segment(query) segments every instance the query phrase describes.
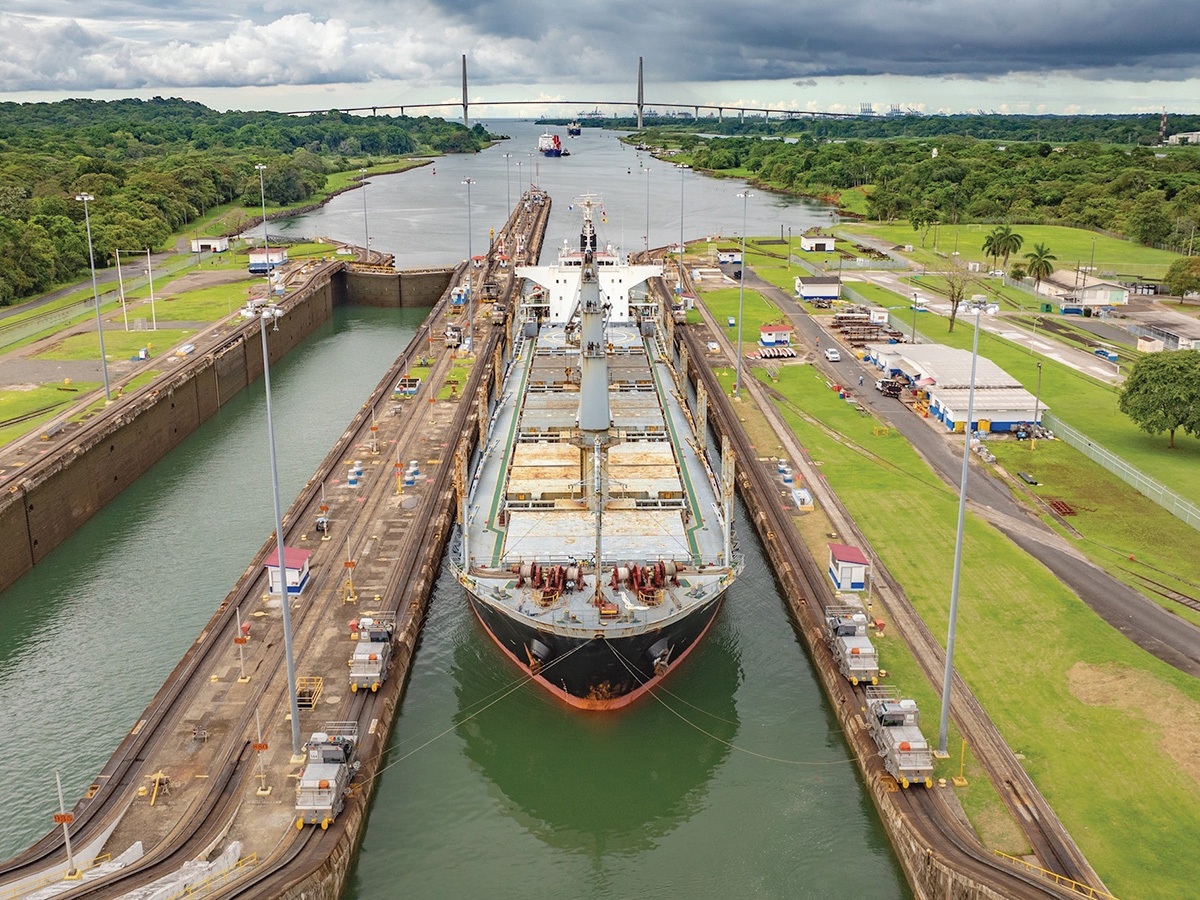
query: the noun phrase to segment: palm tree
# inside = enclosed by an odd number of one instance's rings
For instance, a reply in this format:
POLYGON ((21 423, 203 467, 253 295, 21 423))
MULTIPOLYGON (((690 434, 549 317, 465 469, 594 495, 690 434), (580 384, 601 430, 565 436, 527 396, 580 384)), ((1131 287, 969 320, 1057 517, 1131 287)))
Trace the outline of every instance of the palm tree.
POLYGON ((1003 251, 1000 245, 1000 229, 998 227, 986 236, 981 249, 986 254, 984 255, 993 258, 993 269, 995 268, 999 257, 1003 251))
POLYGON ((1035 279, 1035 295, 1037 294, 1041 281, 1049 276, 1054 270, 1052 262, 1058 258, 1049 252, 1049 248, 1045 244, 1035 243, 1033 252, 1028 252, 1023 255, 1030 260, 1027 266, 1027 274, 1035 279))
POLYGON ((1023 242, 1022 236, 1012 231, 1010 226, 1005 225, 995 229, 993 233, 996 240, 996 249, 1003 258, 1004 262, 1003 268, 1007 270, 1009 258, 1021 249, 1023 242))

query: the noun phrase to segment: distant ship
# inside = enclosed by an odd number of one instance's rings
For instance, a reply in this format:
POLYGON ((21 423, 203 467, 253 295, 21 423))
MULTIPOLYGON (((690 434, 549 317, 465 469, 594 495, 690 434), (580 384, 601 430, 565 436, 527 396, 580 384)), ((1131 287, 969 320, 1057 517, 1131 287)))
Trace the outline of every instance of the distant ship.
POLYGON ((582 128, 580 124, 577 120, 573 120, 566 125, 568 136, 581 136, 582 128))
POLYGON ((550 134, 548 131, 539 137, 537 148, 545 157, 559 157, 563 155, 563 151, 559 136, 550 134))
POLYGON ((583 222, 578 250, 565 245, 555 265, 517 268, 516 274, 541 286, 521 304, 513 353, 479 457, 470 471, 456 569, 474 613, 502 650, 543 687, 577 709, 608 710, 627 705, 678 666, 708 629, 743 562, 734 553, 730 519, 734 482, 732 453, 723 458, 719 481, 707 458, 704 413, 689 413, 667 350, 657 337, 654 299, 631 301, 630 290, 661 274, 660 266, 627 264, 611 246, 599 250, 593 223, 596 198, 582 199, 583 222))

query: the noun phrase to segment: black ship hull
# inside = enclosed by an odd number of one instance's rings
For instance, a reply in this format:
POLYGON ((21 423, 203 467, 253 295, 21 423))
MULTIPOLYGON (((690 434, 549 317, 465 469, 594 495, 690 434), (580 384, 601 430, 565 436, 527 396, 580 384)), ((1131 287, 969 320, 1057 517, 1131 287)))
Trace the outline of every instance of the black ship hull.
POLYGON ((646 692, 664 676, 678 667, 707 631, 720 608, 723 592, 682 618, 667 622, 659 627, 628 636, 607 638, 601 630, 589 638, 570 637, 540 630, 525 621, 515 619, 466 591, 467 596, 477 617, 492 638, 518 666, 531 673, 539 684, 573 707, 591 710, 610 710, 628 705, 646 692))

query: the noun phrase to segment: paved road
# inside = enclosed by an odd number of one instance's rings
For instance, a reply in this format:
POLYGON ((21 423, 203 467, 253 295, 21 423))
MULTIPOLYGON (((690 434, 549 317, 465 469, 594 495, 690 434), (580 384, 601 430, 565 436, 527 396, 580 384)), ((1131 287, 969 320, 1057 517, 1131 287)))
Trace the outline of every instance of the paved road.
MULTIPOLYGON (((1086 559, 1074 546, 1027 513, 1003 482, 973 458, 968 483, 968 497, 972 510, 993 524, 1056 575, 1108 623, 1144 649, 1182 671, 1200 678, 1200 630, 1122 583, 1086 559)), ((864 378, 864 388, 857 388, 857 399, 900 431, 946 483, 958 489, 962 463, 962 439, 915 415, 898 400, 886 397, 872 388, 879 371, 843 351, 841 362, 831 363, 818 353, 815 364, 844 385, 856 386, 860 373, 864 378)), ((789 293, 769 284, 747 269, 747 287, 759 292, 779 305, 808 346, 824 348, 837 345, 832 335, 821 328, 819 320, 803 311, 789 293)))

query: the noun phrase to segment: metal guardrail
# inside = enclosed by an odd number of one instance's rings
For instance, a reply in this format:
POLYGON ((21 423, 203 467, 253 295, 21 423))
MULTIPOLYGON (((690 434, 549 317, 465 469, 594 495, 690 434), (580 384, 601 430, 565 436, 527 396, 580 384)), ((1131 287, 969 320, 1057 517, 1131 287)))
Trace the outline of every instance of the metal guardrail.
POLYGON ((1074 893, 1095 900, 1119 900, 1115 896, 1107 892, 1064 876, 999 850, 993 850, 994 854, 1027 871, 1041 876, 1057 885, 1065 887, 1074 893))
POLYGON ((1109 471, 1128 483, 1145 496, 1195 529, 1200 530, 1200 506, 1185 499, 1162 484, 1146 475, 1138 469, 1048 412, 1043 419, 1044 424, 1053 430, 1056 436, 1083 453, 1109 471))
MULTIPOLYGON (((71 304, 0 325, 0 350, 41 332, 61 327, 77 316, 94 313, 95 303, 91 296, 71 304)), ((170 276, 193 264, 194 254, 183 254, 155 268, 154 273, 160 277, 170 276)), ((144 274, 124 279, 126 295, 149 284, 149 277, 144 274)), ((99 294, 102 312, 107 304, 119 301, 119 288, 100 289, 99 294)))

